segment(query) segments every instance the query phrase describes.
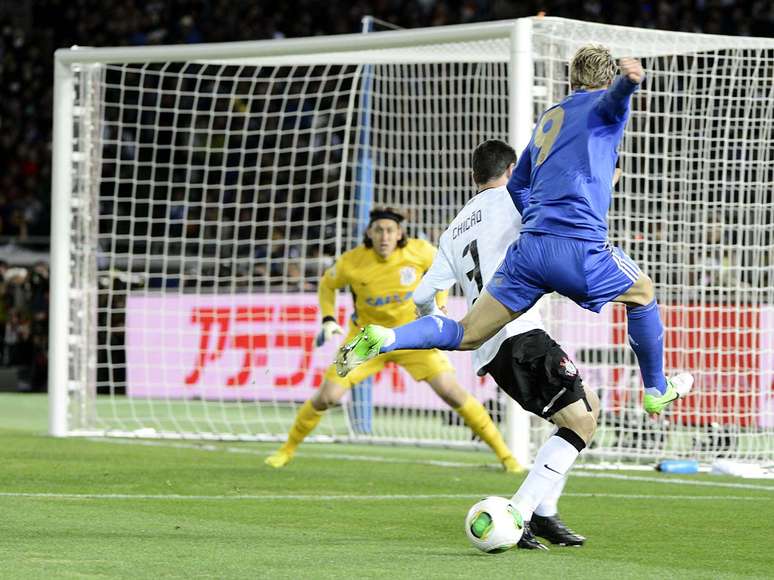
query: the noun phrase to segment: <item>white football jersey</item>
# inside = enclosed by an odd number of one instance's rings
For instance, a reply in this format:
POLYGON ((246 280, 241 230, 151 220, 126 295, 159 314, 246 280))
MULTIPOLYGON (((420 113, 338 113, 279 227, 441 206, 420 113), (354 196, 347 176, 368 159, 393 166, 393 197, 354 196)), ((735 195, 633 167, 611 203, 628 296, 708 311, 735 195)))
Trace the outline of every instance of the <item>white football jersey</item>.
MULTIPOLYGON (((435 292, 449 289, 456 281, 462 289, 469 309, 501 264, 511 243, 517 238, 521 229, 521 218, 506 187, 502 186, 485 190, 472 197, 452 221, 440 238, 439 249, 431 267, 424 276, 414 294, 415 301, 420 306, 434 300, 435 292)), ((536 329, 544 329, 538 304, 518 318, 508 324, 473 353, 474 366, 479 374, 485 374, 482 370, 496 355, 502 343, 509 337, 536 329)))

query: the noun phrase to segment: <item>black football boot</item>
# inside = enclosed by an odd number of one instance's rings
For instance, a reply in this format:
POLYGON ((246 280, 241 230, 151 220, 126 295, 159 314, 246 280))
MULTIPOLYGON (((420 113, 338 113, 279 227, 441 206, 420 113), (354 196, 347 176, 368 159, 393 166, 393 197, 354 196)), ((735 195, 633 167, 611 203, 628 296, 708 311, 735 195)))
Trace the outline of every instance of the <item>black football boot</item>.
POLYGON ((548 547, 543 544, 535 537, 531 531, 529 521, 525 521, 524 524, 523 534, 517 545, 519 549, 529 549, 548 550, 548 547))
POLYGON ((586 539, 569 528, 563 523, 557 514, 553 516, 540 516, 534 513, 530 523, 531 533, 545 539, 554 544, 561 546, 582 546, 586 539))

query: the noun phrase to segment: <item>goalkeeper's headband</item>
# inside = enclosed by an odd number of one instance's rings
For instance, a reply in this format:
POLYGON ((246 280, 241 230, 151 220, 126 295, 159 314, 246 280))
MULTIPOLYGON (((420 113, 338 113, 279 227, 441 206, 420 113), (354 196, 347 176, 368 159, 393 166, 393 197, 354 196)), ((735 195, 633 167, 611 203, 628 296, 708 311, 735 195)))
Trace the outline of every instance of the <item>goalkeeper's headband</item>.
POLYGON ((389 210, 373 210, 370 214, 369 228, 375 221, 383 219, 387 219, 395 221, 399 225, 405 220, 404 216, 396 212, 389 210))

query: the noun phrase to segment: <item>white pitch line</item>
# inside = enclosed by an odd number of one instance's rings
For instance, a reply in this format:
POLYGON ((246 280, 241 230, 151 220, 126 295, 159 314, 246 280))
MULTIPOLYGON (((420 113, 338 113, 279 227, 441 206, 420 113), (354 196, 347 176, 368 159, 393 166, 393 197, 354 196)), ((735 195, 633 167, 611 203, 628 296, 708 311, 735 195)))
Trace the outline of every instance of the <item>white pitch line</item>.
MULTIPOLYGON (((601 473, 594 469, 585 469, 581 465, 570 472, 573 477, 580 477, 681 485, 735 489, 742 489, 774 492, 774 485, 767 485, 744 483, 701 481, 670 476, 666 477, 653 477, 615 473, 601 473)), ((330 459, 345 461, 358 461, 376 463, 422 465, 438 467, 475 469, 488 468, 502 470, 500 464, 487 464, 433 460, 420 460, 393 458, 375 455, 366 455, 327 453, 306 454, 302 452, 296 456, 330 459)), ((195 444, 159 441, 146 440, 87 438, 92 442, 171 448, 187 449, 211 452, 222 452, 260 456, 266 455, 266 451, 260 451, 244 447, 220 446, 209 444, 195 444)))
MULTIPOLYGON (((305 494, 228 495, 143 494, 94 494, 30 492, 0 492, 0 498, 20 498, 70 500, 170 500, 209 501, 360 501, 402 501, 452 499, 479 499, 484 496, 497 494, 415 494, 350 495, 344 494, 323 495, 305 494)), ((774 498, 766 497, 732 496, 704 496, 645 494, 576 493, 564 493, 563 497, 595 498, 633 500, 717 501, 770 501, 774 498)))
MULTIPOLYGON (((295 456, 351 461, 356 461, 395 464, 409 464, 456 468, 471 468, 492 467, 498 469, 502 469, 501 465, 435 460, 422 460, 391 458, 375 455, 363 455, 339 453, 319 453, 309 454, 302 452, 295 456)), ((260 451, 244 447, 220 446, 208 443, 198 444, 146 440, 86 438, 93 442, 184 449, 213 452, 221 452, 260 456, 266 455, 266 451, 260 451)))
POLYGON ((654 483, 683 485, 703 487, 714 487, 734 489, 760 490, 765 491, 774 492, 774 486, 742 483, 716 482, 674 478, 670 476, 661 478, 609 473, 597 473, 572 469, 571 476, 606 479, 645 482, 654 483))

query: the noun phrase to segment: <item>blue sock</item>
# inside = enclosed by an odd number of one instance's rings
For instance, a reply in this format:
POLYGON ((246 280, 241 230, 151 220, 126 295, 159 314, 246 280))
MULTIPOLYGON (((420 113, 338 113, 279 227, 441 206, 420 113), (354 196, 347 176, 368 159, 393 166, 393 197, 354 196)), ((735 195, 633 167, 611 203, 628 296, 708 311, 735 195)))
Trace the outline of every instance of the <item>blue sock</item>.
POLYGON ((659 314, 658 304, 655 299, 647 306, 627 307, 628 331, 630 344, 637 357, 645 389, 653 395, 666 393, 666 381, 663 369, 664 331, 659 314))
POLYGON ((382 347, 380 352, 387 352, 404 349, 428 349, 437 348, 443 350, 456 350, 462 339, 464 331, 461 325, 454 320, 440 316, 433 315, 420 318, 415 321, 393 329, 395 336, 395 341, 389 345, 382 347))

